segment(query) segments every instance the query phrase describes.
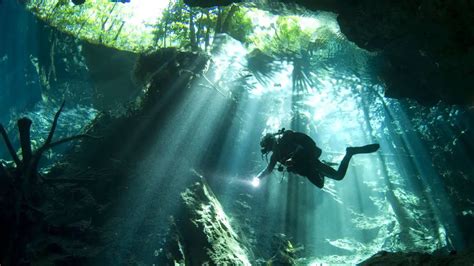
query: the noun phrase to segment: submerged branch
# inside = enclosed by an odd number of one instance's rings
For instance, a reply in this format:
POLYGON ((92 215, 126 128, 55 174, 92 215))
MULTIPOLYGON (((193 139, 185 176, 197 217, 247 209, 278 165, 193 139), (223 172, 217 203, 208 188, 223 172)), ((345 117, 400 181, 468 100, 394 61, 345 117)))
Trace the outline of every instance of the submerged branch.
POLYGON ((93 136, 85 134, 80 134, 82 135, 78 135, 70 137, 65 138, 55 142, 51 143, 47 146, 45 146, 45 150, 64 143, 74 140, 84 138, 88 138, 99 139, 100 137, 93 136))
POLYGON ((32 121, 28 118, 22 118, 17 121, 17 122, 19 133, 21 152, 22 150, 22 159, 23 165, 28 165, 33 155, 32 153, 30 132, 32 121))
POLYGON ((65 103, 65 101, 63 101, 60 108, 59 109, 56 113, 54 118, 53 123, 48 136, 43 146, 47 146, 50 145, 51 142, 55 131, 57 126, 58 119, 64 107, 65 103))
POLYGON ((55 146, 74 140, 82 138, 99 138, 85 134, 83 134, 65 138, 58 141, 52 142, 52 139, 57 125, 58 119, 64 107, 65 103, 65 101, 64 100, 61 106, 55 115, 52 126, 49 133, 48 137, 44 144, 37 150, 33 156, 32 162, 31 165, 35 172, 36 170, 37 172, 38 165, 42 155, 45 151, 55 146))
POLYGON ((1 123, 0 126, 0 132, 6 145, 9 152, 13 160, 17 166, 21 166, 21 162, 17 155, 5 130, 5 129, 1 123))
POLYGON ((45 144, 35 152, 34 159, 32 164, 34 169, 36 170, 37 168, 42 155, 45 151, 58 145, 74 140, 82 138, 92 138, 97 139, 100 137, 96 137, 85 134, 80 134, 82 135, 71 136, 73 137, 68 137, 52 143, 49 143, 47 146, 45 142, 45 144))

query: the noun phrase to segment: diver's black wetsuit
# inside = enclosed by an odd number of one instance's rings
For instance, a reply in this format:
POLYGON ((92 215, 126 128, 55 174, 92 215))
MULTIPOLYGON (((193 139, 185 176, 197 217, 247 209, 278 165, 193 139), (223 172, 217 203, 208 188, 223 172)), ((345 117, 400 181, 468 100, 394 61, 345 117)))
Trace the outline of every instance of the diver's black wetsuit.
POLYGON ((310 137, 304 133, 289 131, 285 131, 274 147, 272 157, 275 156, 276 160, 287 167, 288 171, 308 178, 312 183, 321 188, 323 185, 323 178, 317 170, 317 164, 320 163, 319 158, 322 152, 322 151, 310 137))
POLYGON ((336 180, 342 180, 346 173, 350 160, 354 154, 375 152, 381 147, 377 144, 372 144, 360 147, 347 147, 346 153, 337 170, 323 163, 319 159, 322 151, 310 137, 303 133, 288 130, 277 134, 281 134, 281 138, 277 139, 270 134, 271 142, 272 143, 266 152, 272 151, 272 155, 268 166, 257 177, 262 178, 272 172, 277 162, 286 166, 288 171, 306 177, 315 185, 321 189, 324 185, 324 176, 336 180))

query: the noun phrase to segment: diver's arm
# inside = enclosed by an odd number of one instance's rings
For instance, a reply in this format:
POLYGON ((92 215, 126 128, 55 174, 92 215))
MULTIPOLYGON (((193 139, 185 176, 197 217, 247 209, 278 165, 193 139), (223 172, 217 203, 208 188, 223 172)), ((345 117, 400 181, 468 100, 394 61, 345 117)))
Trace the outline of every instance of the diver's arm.
POLYGON ((267 176, 271 173, 275 166, 277 162, 277 160, 275 154, 273 153, 271 157, 270 161, 266 168, 257 175, 257 178, 261 179, 267 176))

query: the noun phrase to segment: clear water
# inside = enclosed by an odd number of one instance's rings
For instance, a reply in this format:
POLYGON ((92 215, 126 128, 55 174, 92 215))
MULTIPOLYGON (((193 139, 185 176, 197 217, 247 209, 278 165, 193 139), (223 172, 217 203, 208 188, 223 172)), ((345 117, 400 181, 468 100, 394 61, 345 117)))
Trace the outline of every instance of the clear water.
MULTIPOLYGON (((464 189, 473 185, 473 112, 471 107, 439 104, 428 108, 408 99, 388 99, 383 96, 384 85, 376 75, 374 68, 378 56, 359 49, 338 33, 334 19, 330 14, 320 14, 317 21, 336 32, 322 49, 316 52, 303 80, 307 84, 295 83, 295 74, 304 60, 282 58, 272 63, 270 72, 264 75, 248 67, 251 48, 225 35, 217 36, 209 53, 213 61, 203 75, 193 80, 192 87, 166 114, 158 132, 148 132, 153 140, 149 150, 128 173, 130 180, 117 203, 119 207, 104 227, 104 235, 114 232, 113 246, 115 263, 123 263, 131 256, 144 261, 160 248, 169 225, 166 217, 176 212, 174 198, 192 171, 207 178, 235 227, 245 233, 255 257, 264 260, 273 256, 275 236, 284 234, 296 247, 301 247, 297 253, 301 264, 340 263, 357 263, 381 250, 394 251, 426 251, 463 249, 473 234, 460 225, 461 219, 472 219, 474 194, 464 189), (282 128, 305 132, 323 149, 322 159, 339 164, 347 147, 380 142, 381 148, 378 153, 354 156, 346 176, 342 181, 326 180, 325 189, 319 190, 302 177, 275 171, 257 187, 252 186, 251 179, 268 163, 260 155, 259 142, 264 133, 277 131, 282 128)), ((32 137, 39 144, 46 138, 54 114, 63 98, 68 101, 59 121, 58 138, 78 134, 92 122, 100 112, 112 112, 115 116, 128 115, 125 106, 135 99, 131 98, 113 107, 98 104, 94 81, 82 55, 82 42, 50 30, 11 0, 0 4, 0 29, 3 35, 0 45, 0 120, 10 134, 16 148, 19 144, 15 131, 16 119, 25 115, 33 120, 32 137), (57 43, 54 52, 62 54, 64 62, 54 62, 56 77, 51 76, 51 63, 48 59, 53 50, 44 48, 39 33, 62 39, 57 43)), ((49 152, 43 161, 43 172, 55 163, 64 161, 75 145, 70 144, 49 152)), ((6 150, 1 145, 0 158, 10 159, 6 150)), ((256 30, 266 31, 265 21, 261 18, 262 27, 256 30)), ((268 14, 267 21, 278 19, 268 14)), ((133 146, 133 142, 116 144, 133 146)))

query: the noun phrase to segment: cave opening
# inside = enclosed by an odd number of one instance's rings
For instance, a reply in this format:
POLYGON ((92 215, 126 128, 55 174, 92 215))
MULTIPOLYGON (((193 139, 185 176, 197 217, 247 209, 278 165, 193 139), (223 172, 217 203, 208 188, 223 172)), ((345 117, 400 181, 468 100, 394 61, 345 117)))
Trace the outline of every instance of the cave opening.
POLYGON ((66 103, 57 124, 56 138, 85 133, 88 137, 48 151, 42 157, 39 184, 29 184, 23 166, 10 160, 11 151, 0 145, 0 163, 2 226, 5 239, 0 252, 0 263, 13 264, 20 262, 90 265, 125 264, 212 264, 259 265, 269 263, 288 265, 358 264, 380 252, 416 252, 443 255, 470 248, 474 234, 472 228, 474 195, 469 189, 473 182, 473 112, 470 94, 463 95, 467 104, 435 90, 422 101, 418 95, 387 91, 412 79, 419 86, 434 81, 446 85, 449 74, 438 78, 432 67, 437 59, 424 50, 412 57, 413 64, 430 73, 420 77, 405 65, 402 56, 393 61, 393 43, 375 51, 354 42, 342 28, 345 9, 310 11, 302 7, 253 1, 212 6, 188 4, 181 0, 113 2, 104 0, 88 0, 79 5, 66 0, 31 0, 21 4, 10 0, 0 4, 0 21, 20 21, 28 25, 27 32, 5 31, 5 39, 20 44, 24 35, 39 37, 28 45, 0 45, 1 92, 3 140, 10 139, 20 157, 24 153, 22 137, 14 135, 17 119, 27 117, 32 120, 31 147, 38 150, 50 131, 52 118, 62 101, 66 103), (276 171, 256 184, 253 179, 269 162, 260 152, 259 140, 266 134, 277 132, 283 128, 308 134, 323 151, 320 160, 336 169, 349 147, 379 142, 380 151, 354 156, 342 181, 327 179, 320 190, 303 177, 287 171, 276 171), (399 72, 409 73, 397 80, 399 72))

